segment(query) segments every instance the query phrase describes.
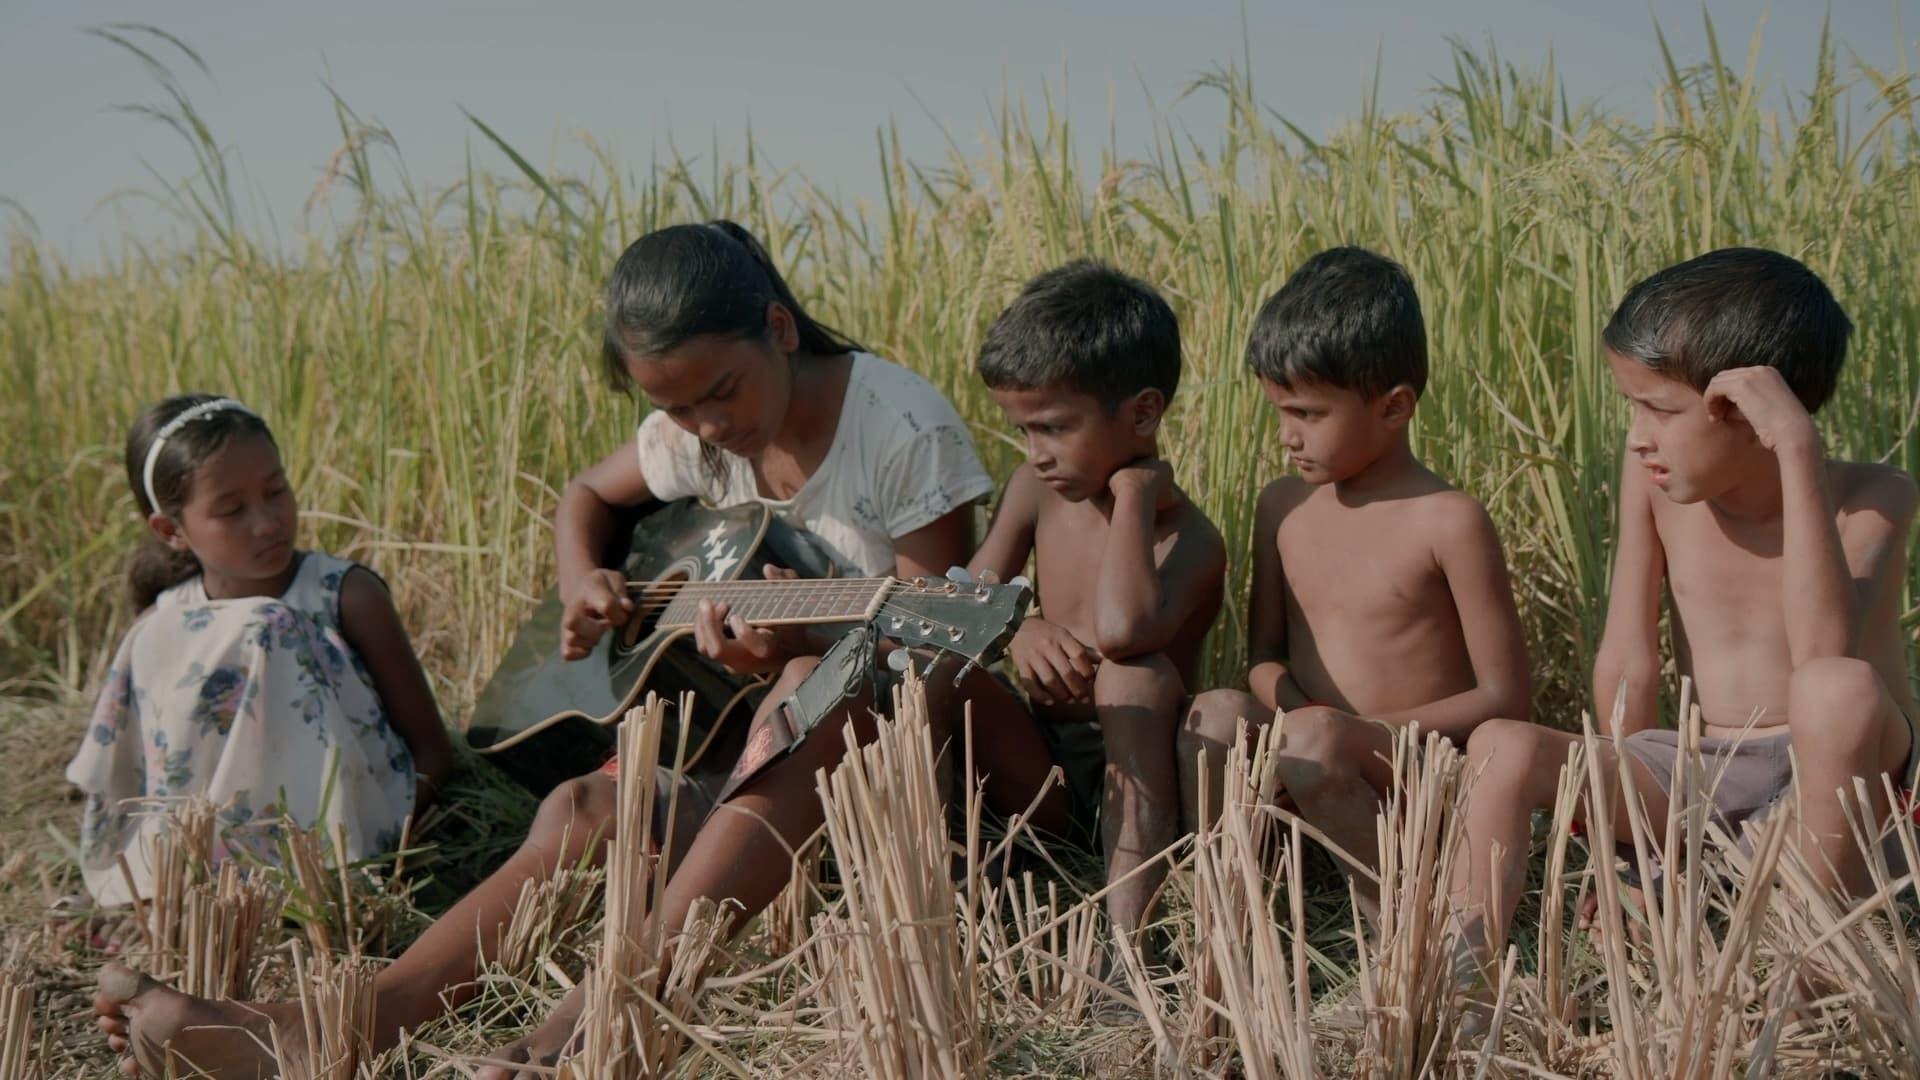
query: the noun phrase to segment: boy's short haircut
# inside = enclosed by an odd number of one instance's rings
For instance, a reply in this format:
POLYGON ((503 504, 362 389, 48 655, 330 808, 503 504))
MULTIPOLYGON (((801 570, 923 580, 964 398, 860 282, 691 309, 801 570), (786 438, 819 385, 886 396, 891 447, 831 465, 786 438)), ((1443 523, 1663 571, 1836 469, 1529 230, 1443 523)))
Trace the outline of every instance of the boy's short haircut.
POLYGON ((1296 381, 1321 383, 1352 391, 1371 401, 1402 383, 1410 387, 1416 398, 1423 393, 1429 366, 1423 315, 1411 277, 1399 263, 1362 248, 1349 246, 1324 250, 1299 267, 1259 311, 1247 348, 1247 364, 1260 377, 1290 390, 1296 381))
POLYGON ((1632 286, 1602 334, 1608 350, 1703 391, 1719 372, 1738 367, 1763 366, 1775 368, 1809 413, 1817 411, 1830 397, 1845 359, 1852 323, 1821 278, 1804 264, 1782 253, 1756 248, 1723 248, 1666 268, 1632 286))
POLYGON ((1062 385, 1097 398, 1109 411, 1130 395, 1149 388, 1160 390, 1170 401, 1177 388, 1182 364, 1178 322, 1169 304, 1149 285, 1099 261, 1077 259, 1034 277, 990 326, 976 362, 976 369, 988 388, 1026 390, 1062 385))

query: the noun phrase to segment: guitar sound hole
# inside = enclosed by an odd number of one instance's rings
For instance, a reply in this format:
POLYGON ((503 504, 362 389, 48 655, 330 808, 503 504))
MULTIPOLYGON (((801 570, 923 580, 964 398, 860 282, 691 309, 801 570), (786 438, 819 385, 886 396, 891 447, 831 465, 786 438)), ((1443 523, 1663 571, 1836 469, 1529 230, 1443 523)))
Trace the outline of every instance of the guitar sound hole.
POLYGON ((674 598, 681 586, 690 579, 686 570, 676 570, 655 581, 629 583, 635 609, 628 622, 619 630, 614 642, 615 655, 628 655, 652 633, 661 613, 674 598))

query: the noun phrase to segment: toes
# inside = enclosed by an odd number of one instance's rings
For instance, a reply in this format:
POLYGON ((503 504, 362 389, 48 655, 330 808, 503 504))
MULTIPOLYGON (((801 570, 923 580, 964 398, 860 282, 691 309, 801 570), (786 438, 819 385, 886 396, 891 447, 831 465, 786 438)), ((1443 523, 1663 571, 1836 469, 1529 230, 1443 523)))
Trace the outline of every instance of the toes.
POLYGON ((109 1047, 115 1054, 126 1054, 131 1046, 129 1039, 123 1035, 115 1034, 110 1034, 106 1040, 109 1047))
POLYGON ((96 1009, 103 1012, 118 1012, 117 1007, 110 1010, 100 1008, 100 1003, 104 1000, 117 1006, 133 999, 143 992, 154 981, 118 962, 106 964, 100 971, 97 981, 99 993, 96 997, 96 1009))

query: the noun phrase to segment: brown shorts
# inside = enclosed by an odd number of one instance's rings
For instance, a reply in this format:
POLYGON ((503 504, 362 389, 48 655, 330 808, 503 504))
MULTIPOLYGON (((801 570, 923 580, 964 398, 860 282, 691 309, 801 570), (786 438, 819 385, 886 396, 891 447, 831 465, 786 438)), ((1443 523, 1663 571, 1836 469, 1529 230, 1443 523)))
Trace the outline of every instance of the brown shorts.
POLYGON ((1063 839, 1098 848, 1100 835, 1098 821, 1104 791, 1106 760, 1103 735, 1098 722, 1085 719, 1048 717, 1030 706, 1040 735, 1045 743, 1053 763, 1062 769, 1064 789, 1069 797, 1074 834, 1063 839))
MULTIPOLYGON (((1026 704, 1053 762, 1062 769, 1064 787, 1069 796, 1075 835, 1066 838, 1098 849, 1100 842, 1099 819, 1105 791, 1107 761, 1101 724, 1092 719, 1093 711, 1089 705, 1052 709, 1036 705, 1009 680, 1002 677, 1002 682, 1026 704)), ((1184 696, 1176 716, 1184 716, 1193 704, 1193 696, 1184 696)))

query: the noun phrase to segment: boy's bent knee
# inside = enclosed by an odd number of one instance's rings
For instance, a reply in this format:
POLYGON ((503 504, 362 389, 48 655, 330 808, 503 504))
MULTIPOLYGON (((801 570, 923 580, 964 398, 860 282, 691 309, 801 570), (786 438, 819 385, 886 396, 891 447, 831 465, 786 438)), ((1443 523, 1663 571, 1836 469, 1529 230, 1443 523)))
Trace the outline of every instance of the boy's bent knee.
POLYGON ((1224 744, 1209 733, 1197 729, 1189 723, 1181 725, 1175 732, 1175 749, 1181 761, 1188 764, 1199 756, 1224 749, 1224 744))
POLYGON ((1329 707, 1312 706, 1288 710, 1280 721, 1277 766, 1282 784, 1297 797, 1330 784, 1343 783, 1361 775, 1361 765, 1369 751, 1356 740, 1356 726, 1367 722, 1329 707))
POLYGON ((1789 680, 1789 724, 1796 720, 1825 728, 1834 721, 1853 716, 1870 716, 1878 712, 1886 698, 1885 688, 1876 670, 1865 661, 1843 657, 1827 657, 1806 662, 1794 669, 1789 680))
POLYGON ((1355 720, 1336 709, 1324 706, 1309 706, 1286 711, 1280 722, 1281 751, 1283 755, 1332 763, 1343 757, 1343 738, 1346 726, 1355 720))
POLYGON ((1467 740, 1466 751, 1473 776, 1491 772, 1509 775, 1525 774, 1541 764, 1545 741, 1540 738, 1541 729, 1532 723, 1495 718, 1485 721, 1474 728, 1467 740))

